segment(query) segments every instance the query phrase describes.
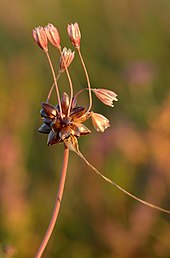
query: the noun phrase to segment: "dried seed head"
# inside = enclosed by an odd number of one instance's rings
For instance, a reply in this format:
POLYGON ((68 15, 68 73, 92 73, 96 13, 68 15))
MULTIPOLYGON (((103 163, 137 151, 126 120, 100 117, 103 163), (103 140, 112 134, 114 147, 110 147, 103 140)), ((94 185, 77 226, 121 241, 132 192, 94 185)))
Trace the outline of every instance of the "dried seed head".
POLYGON ((73 45, 77 48, 81 47, 80 46, 81 35, 78 23, 77 22, 73 24, 71 23, 72 24, 68 24, 67 31, 70 39, 73 45))
POLYGON ((94 128, 98 131, 103 132, 110 126, 110 123, 108 119, 102 115, 97 113, 91 112, 91 117, 94 128))
POLYGON ((104 89, 92 89, 92 90, 95 94, 98 99, 106 105, 113 107, 114 106, 113 102, 116 101, 118 101, 117 96, 118 95, 114 92, 110 90, 104 89))
POLYGON ((60 48, 60 36, 58 31, 56 27, 52 24, 48 24, 45 28, 44 26, 44 29, 46 33, 46 35, 49 40, 52 44, 58 48, 60 48))
POLYGON ((69 67, 74 58, 75 52, 72 52, 71 49, 68 49, 65 47, 62 52, 62 55, 60 59, 60 71, 63 72, 69 67))
POLYGON ((40 27, 35 28, 33 31, 33 37, 36 43, 37 43, 40 48, 47 52, 48 50, 48 42, 46 34, 44 28, 39 26, 40 27))

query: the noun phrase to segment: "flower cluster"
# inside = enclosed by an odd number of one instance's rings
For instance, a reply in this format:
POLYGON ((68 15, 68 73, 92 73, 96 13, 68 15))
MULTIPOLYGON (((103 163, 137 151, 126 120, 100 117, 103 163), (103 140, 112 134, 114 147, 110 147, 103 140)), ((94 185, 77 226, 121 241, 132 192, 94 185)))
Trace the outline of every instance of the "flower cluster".
POLYGON ((39 132, 49 134, 47 144, 50 145, 66 141, 71 136, 77 137, 77 138, 83 135, 89 134, 91 131, 82 123, 84 122, 89 118, 90 114, 90 113, 85 112, 88 110, 84 107, 82 106, 76 106, 72 105, 71 108, 70 116, 68 118, 67 114, 69 105, 69 96, 65 93, 64 92, 61 101, 61 105, 63 117, 61 119, 61 114, 58 104, 56 107, 51 105, 47 103, 42 103, 42 108, 40 112, 41 116, 42 116, 44 121, 43 125, 39 128, 39 132))
POLYGON ((68 69, 75 56, 75 52, 65 47, 61 50, 60 36, 58 30, 54 25, 50 24, 44 27, 38 27, 33 30, 33 35, 34 39, 40 48, 43 49, 47 56, 53 76, 54 83, 51 88, 46 102, 42 103, 42 108, 40 112, 43 119, 43 123, 39 130, 42 133, 48 134, 47 144, 50 145, 63 142, 65 146, 72 150, 76 150, 78 145, 77 139, 81 136, 88 134, 91 132, 83 123, 89 118, 91 118, 94 128, 99 132, 103 132, 110 126, 110 122, 106 117, 91 110, 92 106, 92 91, 98 99, 106 105, 113 107, 113 102, 117 100, 117 94, 110 90, 91 88, 89 77, 87 71, 80 49, 81 35, 78 23, 68 25, 67 29, 68 35, 73 45, 77 51, 86 76, 88 88, 80 89, 74 96, 73 91, 73 84, 68 69), (58 49, 60 54, 59 65, 59 71, 57 76, 53 67, 48 50, 48 41, 58 49), (60 76, 66 70, 70 88, 70 96, 64 92, 60 98, 58 83, 60 76), (89 95, 89 107, 77 106, 77 99, 80 93, 88 89, 89 95), (55 87, 58 100, 58 104, 54 106, 48 103, 52 92, 55 87))

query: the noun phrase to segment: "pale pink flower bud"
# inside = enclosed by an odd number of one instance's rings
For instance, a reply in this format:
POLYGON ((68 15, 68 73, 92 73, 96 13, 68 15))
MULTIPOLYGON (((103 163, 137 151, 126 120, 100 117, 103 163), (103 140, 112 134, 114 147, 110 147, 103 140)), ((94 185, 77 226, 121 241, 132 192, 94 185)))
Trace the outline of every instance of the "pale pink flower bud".
POLYGON ((95 94, 98 99, 106 105, 113 107, 114 107, 114 106, 113 102, 116 101, 118 101, 117 96, 118 95, 114 92, 110 90, 104 89, 92 89, 92 90, 95 94))
POLYGON ((68 24, 67 31, 70 39, 72 43, 75 47, 80 47, 81 34, 80 31, 78 23, 77 22, 73 24, 71 23, 72 24, 68 24))
POLYGON ((44 28, 39 26, 40 27, 35 28, 33 31, 33 37, 36 42, 39 46, 41 48, 45 51, 48 51, 48 42, 46 34, 44 28))
POLYGON ((110 125, 110 123, 108 119, 102 115, 97 113, 91 112, 91 117, 94 128, 99 132, 100 130, 100 132, 104 132, 106 128, 107 129, 110 125))
POLYGON ((69 67, 74 58, 75 52, 72 52, 71 49, 68 49, 65 47, 62 52, 62 54, 60 60, 60 71, 62 72, 66 71, 64 70, 69 67))
POLYGON ((49 24, 45 27, 44 27, 46 34, 47 37, 52 44, 58 48, 60 48, 60 36, 58 31, 56 27, 52 24, 49 24))

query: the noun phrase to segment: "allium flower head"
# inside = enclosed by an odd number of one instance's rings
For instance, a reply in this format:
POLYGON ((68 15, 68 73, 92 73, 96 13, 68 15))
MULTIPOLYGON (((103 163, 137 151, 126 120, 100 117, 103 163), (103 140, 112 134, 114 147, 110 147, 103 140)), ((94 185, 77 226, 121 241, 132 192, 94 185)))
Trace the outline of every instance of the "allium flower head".
POLYGON ((48 42, 47 37, 45 31, 43 27, 40 26, 36 28, 33 31, 33 37, 36 43, 37 43, 39 47, 45 51, 48 51, 48 42))
POLYGON ((62 54, 60 60, 60 71, 62 72, 66 71, 64 70, 69 67, 74 58, 75 52, 72 52, 71 49, 68 49, 65 47, 62 52, 62 54), (65 66, 66 64, 66 68, 65 66))
POLYGON ((115 107, 114 106, 113 102, 116 101, 118 101, 117 96, 118 95, 114 92, 110 90, 104 89, 92 89, 92 90, 95 94, 98 99, 106 105, 107 105, 111 107, 115 107))
POLYGON ((39 128, 39 132, 47 134, 49 134, 47 144, 51 145, 62 142, 68 142, 70 136, 72 139, 72 143, 74 137, 77 138, 73 141, 76 142, 76 139, 83 135, 89 134, 91 131, 82 123, 84 122, 90 117, 90 113, 85 112, 88 110, 85 107, 81 106, 72 107, 71 110, 69 117, 68 118, 67 113, 69 105, 69 98, 68 96, 65 92, 62 97, 61 104, 62 111, 63 117, 61 117, 61 113, 58 105, 56 106, 51 105, 47 103, 42 103, 42 108, 40 112, 40 113, 43 118, 44 124, 39 128))
POLYGON ((56 27, 52 24, 49 24, 45 27, 44 27, 46 34, 47 37, 52 44, 58 48, 60 48, 60 36, 58 31, 56 27))
POLYGON ((75 24, 70 23, 72 24, 68 24, 67 31, 70 39, 72 43, 75 47, 80 47, 81 34, 80 31, 79 26, 77 22, 73 23, 75 24))

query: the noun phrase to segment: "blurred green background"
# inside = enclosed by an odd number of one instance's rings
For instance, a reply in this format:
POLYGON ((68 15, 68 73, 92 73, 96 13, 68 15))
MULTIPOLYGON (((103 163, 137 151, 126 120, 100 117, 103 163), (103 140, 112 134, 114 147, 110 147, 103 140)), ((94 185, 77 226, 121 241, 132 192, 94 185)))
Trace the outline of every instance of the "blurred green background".
MULTIPOLYGON (((39 113, 41 102, 45 101, 49 89, 52 83, 52 77, 47 60, 42 50, 38 48, 32 38, 32 28, 52 22, 59 29, 63 45, 73 49, 67 35, 66 28, 68 23, 78 21, 82 35, 82 52, 90 75, 92 87, 107 88, 115 91, 119 95, 119 100, 113 109, 104 105, 94 98, 93 110, 103 114, 111 120, 111 126, 102 134, 96 132, 89 122, 88 126, 93 130, 92 134, 80 139, 79 143, 82 154, 103 173, 125 188, 140 197, 157 205, 170 209, 170 42, 170 0, 100 0, 96 1, 62 0, 28 0, 19 0, 11 1, 1 0, 0 17, 0 169, 0 257, 28 258, 34 256, 46 230, 50 219, 56 195, 62 161, 63 145, 46 146, 47 137, 36 132, 42 122, 39 113)), ((151 209, 136 202, 102 180, 90 170, 77 155, 71 152, 65 191, 57 225, 43 257, 96 258, 166 258, 170 257, 170 216, 151 209)), ((86 85, 86 80, 77 55, 70 69, 76 92, 86 85)), ((57 70, 59 55, 54 48, 50 46, 50 53, 57 70)), ((68 83, 64 73, 60 81, 60 88, 69 92, 68 83)), ((80 100, 87 103, 87 94, 80 100)), ((51 102, 55 105, 55 93, 51 102)))

